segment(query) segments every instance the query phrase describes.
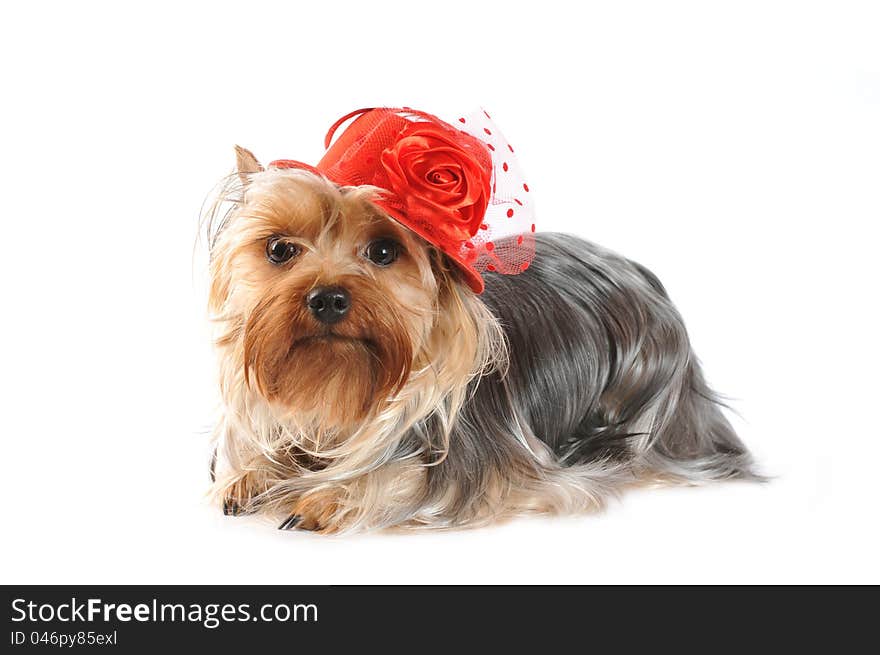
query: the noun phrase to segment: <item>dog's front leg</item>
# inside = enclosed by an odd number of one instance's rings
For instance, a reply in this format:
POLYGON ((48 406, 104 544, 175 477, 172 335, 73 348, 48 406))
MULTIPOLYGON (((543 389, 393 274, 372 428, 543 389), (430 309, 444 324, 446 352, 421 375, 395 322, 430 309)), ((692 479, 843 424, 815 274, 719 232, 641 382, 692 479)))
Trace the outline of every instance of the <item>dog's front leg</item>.
POLYGON ((289 517, 280 525, 278 529, 302 529, 327 534, 383 528, 409 523, 418 510, 425 495, 426 469, 417 462, 412 461, 388 463, 371 472, 340 485, 316 487, 294 500, 289 517), (380 500, 365 503, 364 498, 380 500))

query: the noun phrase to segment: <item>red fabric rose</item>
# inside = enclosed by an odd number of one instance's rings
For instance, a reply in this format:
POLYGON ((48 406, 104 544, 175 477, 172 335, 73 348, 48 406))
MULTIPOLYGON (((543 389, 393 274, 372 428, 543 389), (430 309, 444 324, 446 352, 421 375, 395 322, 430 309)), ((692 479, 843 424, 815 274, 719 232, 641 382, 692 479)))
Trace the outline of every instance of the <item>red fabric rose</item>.
POLYGON ((485 214, 491 193, 491 159, 480 142, 464 133, 447 129, 431 122, 412 122, 400 135, 396 141, 381 153, 381 161, 390 183, 391 189, 404 205, 409 217, 423 222, 451 242, 460 243, 467 240, 477 232, 485 214))

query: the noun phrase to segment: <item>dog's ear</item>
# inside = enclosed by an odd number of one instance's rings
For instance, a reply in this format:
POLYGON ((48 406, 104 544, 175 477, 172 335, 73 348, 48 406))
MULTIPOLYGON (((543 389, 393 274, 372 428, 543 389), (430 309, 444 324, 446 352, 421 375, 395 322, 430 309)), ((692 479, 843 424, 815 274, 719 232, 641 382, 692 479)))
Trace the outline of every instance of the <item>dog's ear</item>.
POLYGON ((239 176, 244 184, 248 184, 249 175, 263 171, 263 167, 258 161, 252 152, 238 145, 235 146, 236 158, 236 165, 239 176))

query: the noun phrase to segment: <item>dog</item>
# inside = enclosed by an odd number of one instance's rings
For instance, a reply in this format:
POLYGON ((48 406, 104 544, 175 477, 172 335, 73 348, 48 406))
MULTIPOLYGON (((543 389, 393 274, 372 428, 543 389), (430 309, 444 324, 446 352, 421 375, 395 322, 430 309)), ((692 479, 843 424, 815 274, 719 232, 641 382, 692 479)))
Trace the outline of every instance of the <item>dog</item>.
POLYGON ((571 235, 536 232, 533 224, 505 237, 494 227, 526 208, 527 183, 506 181, 514 150, 493 127, 453 125, 426 113, 407 108, 358 110, 337 121, 326 140, 347 120, 355 119, 316 167, 286 159, 264 167, 250 151, 236 146, 237 170, 224 180, 207 216, 210 257, 209 306, 216 333, 222 407, 211 468, 215 493, 227 514, 265 513, 281 520, 279 528, 335 533, 385 528, 448 528, 483 525, 523 513, 561 514, 595 510, 626 487, 648 484, 692 484, 735 478, 757 480, 753 459, 722 413, 722 404, 704 379, 681 318, 659 280, 647 268, 571 235), (521 192, 502 195, 498 184, 521 192))

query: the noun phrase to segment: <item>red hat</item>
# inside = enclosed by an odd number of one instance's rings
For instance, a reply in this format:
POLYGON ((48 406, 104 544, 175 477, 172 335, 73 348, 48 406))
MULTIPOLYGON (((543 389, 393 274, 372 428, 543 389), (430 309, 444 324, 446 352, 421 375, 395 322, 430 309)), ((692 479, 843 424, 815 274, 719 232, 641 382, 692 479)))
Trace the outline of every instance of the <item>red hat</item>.
POLYGON ((341 186, 371 185, 382 189, 375 203, 394 219, 431 243, 451 258, 462 270, 469 285, 477 294, 483 291, 482 271, 516 274, 528 268, 534 254, 534 229, 528 185, 522 181, 511 147, 503 138, 485 111, 474 117, 457 119, 461 127, 455 127, 430 114, 406 108, 357 109, 332 124, 325 140, 326 153, 316 167, 293 160, 275 160, 268 166, 276 168, 300 168, 316 173, 341 186), (352 122, 333 143, 333 137, 339 127, 352 118, 352 122))

